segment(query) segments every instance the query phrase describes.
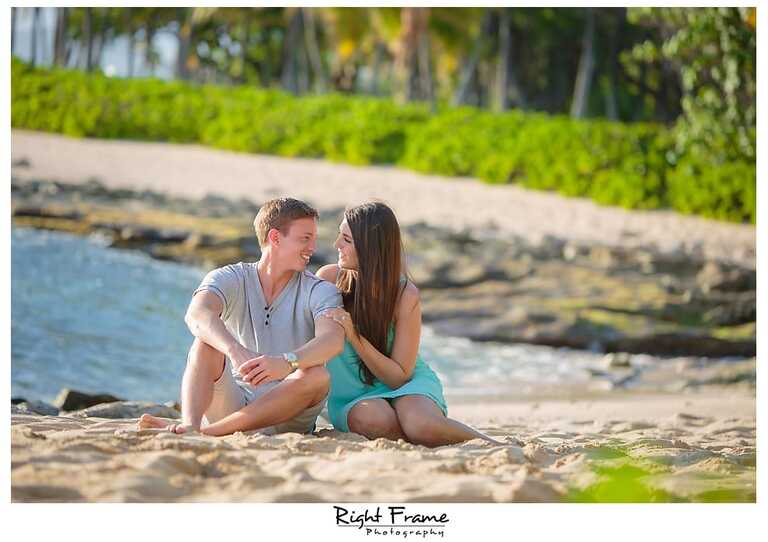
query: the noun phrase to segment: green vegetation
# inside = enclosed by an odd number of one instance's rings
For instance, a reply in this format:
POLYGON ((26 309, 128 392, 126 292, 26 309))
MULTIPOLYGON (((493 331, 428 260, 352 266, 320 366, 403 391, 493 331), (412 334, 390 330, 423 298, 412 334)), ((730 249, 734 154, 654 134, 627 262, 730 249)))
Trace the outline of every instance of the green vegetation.
POLYGON ((234 151, 323 158, 355 164, 397 164, 427 173, 476 176, 489 183, 515 183, 530 188, 557 191, 568 196, 589 197, 602 204, 645 209, 668 208, 723 220, 755 222, 755 160, 678 149, 672 131, 651 123, 628 124, 602 120, 582 120, 514 110, 495 114, 469 107, 440 108, 433 114, 423 102, 397 106, 391 99, 333 94, 298 98, 284 92, 246 87, 222 87, 145 79, 120 79, 60 69, 36 69, 14 58, 12 65, 12 126, 75 136, 200 143, 234 151))
POLYGON ((717 487, 720 477, 716 475, 708 476, 704 475, 706 480, 716 488, 687 497, 679 496, 654 486, 653 480, 672 475, 671 470, 663 465, 654 465, 632 458, 623 449, 610 447, 600 447, 588 451, 591 469, 596 478, 594 482, 583 488, 571 488, 565 498, 565 502, 580 503, 664 503, 683 502, 706 503, 741 502, 755 502, 755 495, 753 490, 717 487))

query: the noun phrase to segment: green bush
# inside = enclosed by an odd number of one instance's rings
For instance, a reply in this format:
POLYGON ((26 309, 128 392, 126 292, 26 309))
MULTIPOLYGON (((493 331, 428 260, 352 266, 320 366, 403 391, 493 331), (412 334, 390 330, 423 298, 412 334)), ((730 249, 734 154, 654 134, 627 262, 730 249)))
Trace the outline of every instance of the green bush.
POLYGON ((754 223, 756 218, 756 171, 754 163, 735 162, 713 163, 709 158, 688 156, 668 173, 668 192, 670 205, 679 212, 699 215, 720 220, 754 223))
POLYGON ((557 191, 567 196, 588 197, 602 204, 644 209, 671 207, 681 212, 732 221, 755 222, 755 163, 729 161, 717 150, 703 158, 691 155, 676 157, 672 131, 654 124, 625 124, 600 120, 577 121, 565 116, 512 111, 498 115, 471 107, 445 108, 431 115, 424 104, 400 106, 387 99, 333 94, 298 98, 279 91, 254 88, 205 86, 152 79, 120 79, 60 69, 35 69, 14 58, 12 62, 12 126, 75 136, 197 143, 242 152, 321 158, 353 164, 397 164, 420 172, 454 176, 475 176, 489 183, 515 183, 528 188, 557 191))

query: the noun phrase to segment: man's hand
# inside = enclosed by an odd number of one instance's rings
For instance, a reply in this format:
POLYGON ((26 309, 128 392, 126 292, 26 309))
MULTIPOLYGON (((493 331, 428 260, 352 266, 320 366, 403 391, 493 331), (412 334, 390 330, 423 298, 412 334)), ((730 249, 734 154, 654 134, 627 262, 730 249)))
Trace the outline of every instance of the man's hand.
POLYGON ((247 362, 261 356, 258 352, 254 352, 238 344, 236 348, 231 351, 228 356, 232 362, 235 368, 239 369, 247 362))
POLYGON ((254 386, 272 381, 281 380, 287 376, 292 372, 290 366, 286 360, 278 356, 271 356, 263 355, 250 360, 246 362, 238 369, 244 381, 254 386))

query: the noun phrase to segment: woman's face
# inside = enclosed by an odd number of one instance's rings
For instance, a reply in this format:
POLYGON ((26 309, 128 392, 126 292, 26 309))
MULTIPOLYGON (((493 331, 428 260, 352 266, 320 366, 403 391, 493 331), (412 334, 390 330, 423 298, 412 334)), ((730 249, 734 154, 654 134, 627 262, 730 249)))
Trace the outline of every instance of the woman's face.
POLYGON ((338 264, 341 269, 352 270, 358 270, 358 265, 357 254, 355 249, 351 231, 346 221, 347 220, 343 220, 339 228, 339 234, 333 246, 338 250, 338 264))

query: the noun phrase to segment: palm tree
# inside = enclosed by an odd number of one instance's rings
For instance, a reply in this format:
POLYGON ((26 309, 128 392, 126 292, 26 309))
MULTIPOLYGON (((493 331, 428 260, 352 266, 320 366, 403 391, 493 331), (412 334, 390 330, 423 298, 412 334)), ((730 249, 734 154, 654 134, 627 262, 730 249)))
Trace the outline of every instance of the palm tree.
POLYGON ((66 46, 67 40, 67 33, 69 12, 69 8, 65 7, 56 8, 56 21, 54 41, 54 64, 57 66, 65 66, 67 62, 66 46))
POLYGON ((17 22, 18 8, 12 6, 11 11, 11 53, 13 53, 15 49, 16 39, 16 30, 17 22))
POLYGON ((85 67, 87 72, 91 72, 93 65, 93 24, 92 8, 86 6, 85 11, 84 25, 83 30, 84 40, 86 44, 86 48, 85 67))
POLYGON ((594 8, 585 8, 585 28, 582 43, 582 49, 574 91, 570 114, 575 118, 583 118, 586 112, 591 86, 595 64, 594 42, 595 36, 595 17, 594 8))
POLYGON ((400 90, 399 95, 400 99, 405 101, 420 100, 432 100, 433 96, 429 37, 428 39, 429 8, 402 7, 401 12, 401 26, 400 43, 396 53, 395 60, 400 90))
POLYGON ((40 8, 36 6, 33 10, 33 22, 30 37, 31 61, 31 65, 35 67, 37 56, 37 45, 39 30, 39 26, 40 8))

